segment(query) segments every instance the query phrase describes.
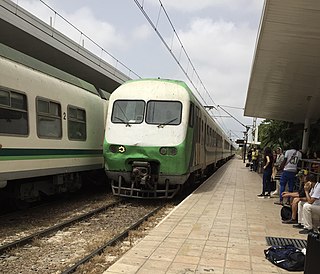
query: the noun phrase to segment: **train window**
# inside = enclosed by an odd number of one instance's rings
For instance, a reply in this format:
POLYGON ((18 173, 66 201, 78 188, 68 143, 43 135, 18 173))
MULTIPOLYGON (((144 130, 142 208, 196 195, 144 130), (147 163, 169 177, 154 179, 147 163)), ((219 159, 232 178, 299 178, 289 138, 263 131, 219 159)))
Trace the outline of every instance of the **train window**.
POLYGON ((156 124, 160 126, 171 125, 178 125, 181 123, 182 107, 182 106, 181 102, 175 101, 149 101, 147 105, 146 120, 147 123, 152 124, 156 124))
POLYGON ((25 95, 13 92, 11 94, 11 105, 12 107, 17 109, 26 110, 27 108, 26 104, 25 95))
POLYGON ((10 93, 8 91, 0 90, 0 105, 10 106, 10 93))
POLYGON ((38 112, 45 113, 49 113, 49 102, 44 101, 40 101, 39 99, 38 104, 38 112))
POLYGON ((86 114, 85 110, 76 107, 70 106, 68 106, 68 138, 71 140, 76 140, 85 141, 87 136, 86 135, 86 114))
POLYGON ((60 139, 62 136, 62 130, 61 109, 61 105, 55 102, 49 100, 37 98, 37 133, 40 138, 47 138, 60 139))
POLYGON ((0 89, 0 134, 22 135, 24 136, 28 135, 28 120, 27 103, 27 99, 26 95, 12 91, 0 89))
POLYGON ((190 107, 189 120, 189 127, 193 128, 194 126, 194 104, 192 103, 190 103, 190 107))
POLYGON ((141 100, 118 100, 114 102, 113 107, 111 119, 112 124, 113 123, 136 124, 142 123, 144 118, 145 104, 145 102, 141 100))
POLYGON ((202 122, 202 139, 201 143, 204 144, 206 143, 204 143, 205 141, 205 125, 203 119, 202 122))
POLYGON ((200 126, 199 125, 199 116, 200 111, 198 107, 195 107, 195 116, 196 116, 194 120, 195 120, 195 132, 196 136, 194 137, 197 139, 195 139, 198 144, 200 139, 199 135, 200 137, 199 130, 200 126))
POLYGON ((217 137, 217 147, 222 148, 222 138, 219 134, 217 137))

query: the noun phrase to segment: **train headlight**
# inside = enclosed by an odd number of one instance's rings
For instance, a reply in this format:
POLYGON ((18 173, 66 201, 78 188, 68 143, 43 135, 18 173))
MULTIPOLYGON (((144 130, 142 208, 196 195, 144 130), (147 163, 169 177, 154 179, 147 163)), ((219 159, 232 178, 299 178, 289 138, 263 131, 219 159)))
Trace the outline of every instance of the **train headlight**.
POLYGON ((169 153, 171 155, 176 155, 177 153, 177 149, 175 147, 171 147, 173 148, 170 148, 169 153))
POLYGON ((166 155, 167 153, 167 148, 163 147, 162 146, 159 150, 160 154, 162 155, 166 155))
POLYGON ((118 146, 116 145, 110 145, 109 150, 113 153, 117 153, 118 151, 118 146))
POLYGON ((124 146, 119 146, 118 150, 120 153, 124 153, 126 150, 124 146))
POLYGON ((173 156, 177 154, 177 148, 173 147, 161 147, 159 150, 160 154, 163 155, 173 155, 173 156))
POLYGON ((126 149, 124 146, 120 145, 121 146, 117 145, 111 145, 110 144, 109 149, 112 153, 123 153, 127 150, 126 149))

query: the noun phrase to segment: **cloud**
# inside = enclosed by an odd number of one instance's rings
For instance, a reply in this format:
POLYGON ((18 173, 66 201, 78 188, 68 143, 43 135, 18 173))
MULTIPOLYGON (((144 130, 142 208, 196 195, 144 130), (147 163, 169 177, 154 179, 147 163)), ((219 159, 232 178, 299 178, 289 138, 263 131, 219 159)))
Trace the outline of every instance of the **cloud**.
MULTIPOLYGON (((164 5, 185 48, 206 88, 216 104, 243 107, 245 101, 257 31, 257 26, 262 6, 262 0, 161 0, 164 5)), ((143 77, 150 77, 175 78, 187 81, 181 71, 139 11, 135 9, 123 9, 129 5, 125 2, 101 3, 97 5, 98 0, 89 5, 86 1, 72 2, 66 1, 56 10, 64 17, 68 19, 71 23, 105 49, 143 77), (107 8, 112 5, 112 9, 107 8)), ((53 25, 76 42, 81 44, 84 39, 84 46, 100 57, 101 51, 91 48, 90 42, 74 29, 64 24, 62 19, 57 16, 38 1, 32 0, 19 0, 19 4, 49 24, 51 16, 53 25)), ((140 0, 150 12, 153 19, 157 21, 159 14, 159 0, 140 0)), ((166 38, 167 42, 170 46, 173 35, 170 26, 164 24, 166 19, 161 13, 158 28, 166 38)), ((212 103, 210 98, 199 85, 198 81, 194 82, 207 102, 212 103)), ((177 44, 172 44, 172 48, 178 57, 180 49, 177 44)), ((186 70, 188 66, 186 58, 182 57, 181 62, 186 70)), ((46 2, 54 8, 57 1, 50 0, 46 2)), ((245 120, 242 113, 236 115, 241 120, 245 120)), ((226 119, 225 123, 230 123, 233 119, 226 119)), ((237 127, 230 125, 230 129, 237 127)), ((189 65, 188 73, 191 74, 189 65)), ((115 65, 107 59, 110 64, 115 65)))
MULTIPOLYGON (((39 1, 31 0, 20 0, 19 5, 48 24, 52 24, 53 27, 77 43, 84 45, 84 47, 88 49, 99 56, 101 52, 99 49, 90 39, 103 48, 107 50, 111 50, 114 48, 126 45, 125 40, 123 35, 119 34, 115 26, 108 22, 96 19, 96 18, 92 10, 88 7, 80 7, 70 12, 63 11, 58 11, 59 15, 55 13, 39 1)), ((46 2, 50 7, 54 7, 54 2, 46 1, 46 2)))
MULTIPOLYGON (((237 1, 231 0, 199 0, 195 1, 187 0, 162 0, 163 5, 167 8, 173 9, 186 12, 194 12, 204 10, 210 8, 217 8, 226 7, 230 9, 237 10, 241 9, 252 10, 252 11, 261 9, 261 4, 262 0, 235 0, 237 1)), ((159 0, 149 0, 154 5, 159 5, 159 0)))
POLYGON ((135 40, 140 41, 148 39, 153 33, 149 25, 144 24, 139 26, 138 26, 132 30, 131 35, 132 40, 137 41, 135 40))
POLYGON ((253 54, 256 34, 256 30, 250 29, 247 24, 235 25, 234 23, 221 20, 216 22, 208 18, 197 18, 191 22, 187 30, 179 30, 178 34, 186 50, 205 85, 212 93, 211 95, 218 104, 229 102, 236 105, 243 105, 246 92, 247 86, 253 54), (224 96, 228 94, 231 96, 224 96))
POLYGON ((87 7, 82 7, 79 9, 75 10, 75 12, 71 14, 63 14, 73 24, 85 34, 93 39, 98 44, 107 49, 111 49, 115 47, 119 47, 124 44, 124 37, 120 34, 118 32, 115 26, 105 21, 101 21, 96 19, 92 11, 87 7))

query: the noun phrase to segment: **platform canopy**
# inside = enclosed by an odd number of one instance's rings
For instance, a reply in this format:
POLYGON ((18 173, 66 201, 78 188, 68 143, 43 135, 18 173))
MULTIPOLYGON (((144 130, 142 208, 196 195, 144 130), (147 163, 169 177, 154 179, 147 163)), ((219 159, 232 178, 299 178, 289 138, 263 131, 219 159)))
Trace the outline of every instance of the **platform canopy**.
POLYGON ((245 116, 265 118, 287 121, 298 123, 304 123, 307 118, 311 123, 317 121, 320 117, 320 0, 265 0, 264 10, 262 17, 250 79, 245 108, 245 116))

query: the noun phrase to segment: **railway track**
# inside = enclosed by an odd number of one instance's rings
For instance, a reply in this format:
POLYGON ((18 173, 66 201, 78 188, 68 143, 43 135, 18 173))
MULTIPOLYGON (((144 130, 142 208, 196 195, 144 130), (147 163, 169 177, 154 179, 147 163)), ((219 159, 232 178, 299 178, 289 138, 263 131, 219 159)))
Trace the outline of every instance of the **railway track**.
POLYGON ((105 249, 106 247, 115 245, 117 242, 121 241, 128 236, 130 231, 134 230, 138 227, 151 216, 158 212, 158 211, 164 207, 164 205, 161 205, 153 210, 149 213, 142 217, 133 224, 128 228, 111 239, 81 259, 72 266, 61 273, 64 274, 69 274, 74 272, 79 266, 84 264, 94 257, 101 254, 105 249))
MULTIPOLYGON (((146 231, 152 227, 167 214, 168 210, 179 203, 196 188, 195 184, 193 187, 188 187, 186 192, 183 192, 168 203, 168 201, 147 201, 126 199, 111 203, 110 198, 102 199, 110 203, 80 215, 86 209, 77 210, 73 215, 77 214, 79 215, 68 220, 51 226, 51 227, 39 230, 43 223, 35 223, 39 231, 0 246, 0 273, 60 273, 85 273, 92 269, 97 269, 94 273, 101 273, 111 265, 114 260, 132 246, 136 239, 144 236, 146 231), (163 206, 167 207, 154 217, 148 218, 160 210, 163 206), (142 222, 144 224, 139 227, 142 222)), ((32 217, 38 219, 43 219, 47 212, 43 211, 36 217, 32 217)), ((18 227, 22 221, 15 220, 18 227)), ((58 221, 51 221, 52 225, 58 221)), ((51 214, 57 210, 52 210, 54 211, 46 214, 51 214)), ((53 216, 56 220, 58 216, 53 216)), ((65 215, 60 219, 65 219, 65 215)), ((97 202, 101 203, 100 198, 97 202)), ((64 204, 61 208, 65 208, 64 204)))
POLYGON ((167 203, 141 203, 141 201, 127 201, 109 205, 95 210, 72 219, 47 229, 43 230, 1 247, 0 264, 0 273, 31 273, 35 272, 40 273, 71 273, 87 262, 93 257, 102 253, 106 247, 112 246, 128 236, 129 232, 133 230, 152 215, 159 211, 167 203))
POLYGON ((59 230, 61 230, 72 225, 90 218, 95 215, 100 213, 108 209, 109 208, 116 206, 122 202, 120 201, 107 205, 105 205, 101 207, 79 216, 74 217, 69 220, 65 221, 53 226, 43 230, 34 233, 30 235, 14 241, 4 245, 0 246, 0 255, 11 249, 15 248, 20 247, 31 242, 35 239, 36 239, 47 236, 59 230))

